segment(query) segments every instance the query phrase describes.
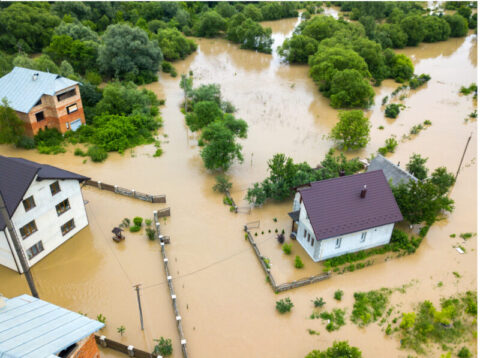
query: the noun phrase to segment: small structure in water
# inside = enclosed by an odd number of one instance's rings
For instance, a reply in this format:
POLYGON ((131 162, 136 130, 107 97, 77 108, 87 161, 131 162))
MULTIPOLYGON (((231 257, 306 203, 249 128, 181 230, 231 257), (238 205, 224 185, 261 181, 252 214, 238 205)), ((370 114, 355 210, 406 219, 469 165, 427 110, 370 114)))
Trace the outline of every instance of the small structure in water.
POLYGON ((104 327, 103 323, 89 318, 83 315, 63 308, 25 294, 11 299, 6 299, 5 304, 0 310, 0 357, 17 358, 23 357, 42 358, 67 357, 90 358, 96 358, 100 356, 99 350, 96 344, 94 333, 104 327))
POLYGON ((340 177, 311 183, 298 189, 294 199, 293 211, 288 214, 292 219, 292 237, 296 238, 300 244, 315 262, 349 253, 367 249, 389 243, 395 222, 404 220, 385 176, 381 170, 369 172, 340 177))
MULTIPOLYGON (((5 203, 8 219, 20 242, 23 255, 27 258, 29 266, 32 266, 88 225, 88 220, 82 195, 80 183, 90 178, 49 165, 41 164, 20 158, 0 156, 0 191, 5 203)), ((12 236, 2 215, 0 213, 0 264, 18 272, 23 273, 18 254, 14 248, 12 236)))
POLYGON ((112 239, 116 242, 119 242, 125 239, 125 237, 122 232, 124 231, 122 229, 118 227, 114 227, 114 230, 113 228, 112 232, 114 235, 112 239))

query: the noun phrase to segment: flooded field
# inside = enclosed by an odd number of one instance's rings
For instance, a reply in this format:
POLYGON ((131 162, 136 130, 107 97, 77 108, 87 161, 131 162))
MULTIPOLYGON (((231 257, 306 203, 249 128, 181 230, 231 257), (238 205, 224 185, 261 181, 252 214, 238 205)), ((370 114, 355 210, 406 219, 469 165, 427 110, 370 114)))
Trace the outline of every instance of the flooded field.
MULTIPOLYGON (((257 238, 261 251, 271 258, 274 275, 281 282, 321 272, 321 265, 311 263, 296 242, 293 254, 300 254, 306 265, 301 271, 293 268, 293 257, 285 258, 274 238, 274 228, 289 230, 291 223, 287 215, 292 203, 271 203, 248 214, 232 214, 222 203, 222 196, 213 192, 214 176, 204 169, 196 142, 188 132, 179 108, 184 96, 177 79, 161 73, 159 82, 146 86, 167 102, 162 111, 164 126, 159 135, 164 153, 160 158, 153 158, 154 145, 139 147, 122 155, 112 153, 104 164, 82 163, 83 158, 73 156, 73 146, 64 154, 49 156, 0 145, 0 155, 17 156, 54 165, 109 183, 153 194, 167 194, 167 204, 148 204, 90 188, 83 189, 90 225, 35 266, 33 272, 41 298, 94 317, 101 312, 107 319, 103 335, 145 350, 153 350, 153 339, 162 336, 172 338, 175 358, 181 355, 158 243, 148 241, 144 233, 129 234, 122 244, 112 242, 110 230, 125 217, 151 217, 154 209, 170 207, 172 216, 161 223, 163 232, 173 240, 167 249, 189 352, 192 357, 303 357, 313 349, 324 349, 335 340, 345 339, 362 350, 365 357, 377 357, 380 350, 383 357, 407 357, 409 352, 400 350, 398 339, 387 337, 375 323, 361 330, 349 322, 337 332, 328 333, 319 320, 309 320, 314 297, 323 297, 327 302, 326 308, 345 307, 351 312, 354 292, 389 287, 398 287, 416 280, 405 294, 395 293, 392 299, 404 312, 421 300, 428 299, 437 304, 441 297, 476 288, 476 237, 462 244, 468 251, 462 256, 452 247, 463 240, 449 238, 451 233, 476 232, 477 161, 477 121, 463 120, 477 107, 470 97, 459 95, 459 87, 469 85, 477 79, 477 36, 470 33, 469 37, 400 50, 414 61, 416 73, 428 73, 432 78, 425 86, 409 93, 404 102, 407 107, 396 120, 385 119, 380 103, 399 85, 389 80, 376 89, 375 105, 368 111, 372 124, 371 141, 365 149, 348 155, 369 158, 392 133, 399 139, 415 125, 429 119, 433 125, 409 140, 401 141, 390 159, 405 165, 412 152, 429 158, 428 165, 431 170, 442 165, 455 173, 468 136, 474 134, 451 196, 455 201, 455 213, 433 226, 416 254, 378 264, 322 282, 278 295, 273 293, 242 231, 244 223, 260 220, 260 229, 267 233, 257 238), (281 316, 275 310, 275 300, 289 296, 295 305, 290 315, 281 316), (146 331, 141 332, 135 292, 132 285, 140 284, 146 331), (344 289, 344 300, 338 303, 332 299, 336 289, 344 289), (115 329, 123 324, 127 328, 122 338, 115 329), (308 328, 320 331, 320 336, 307 334, 308 328), (459 280, 452 274, 454 270, 462 276, 459 280)), ((276 153, 285 153, 296 161, 317 165, 333 143, 326 137, 337 120, 338 113, 318 91, 308 75, 308 67, 284 65, 278 57, 247 51, 222 39, 197 39, 198 51, 175 65, 179 74, 194 71, 194 85, 220 83, 223 97, 238 108, 237 116, 249 123, 248 139, 242 141, 245 162, 232 166, 233 195, 242 207, 247 187, 267 176, 267 161, 276 153)), ((24 277, 0 266, 0 292, 9 297, 28 292, 24 277)), ((288 19, 264 24, 272 27, 276 46, 295 29, 298 19, 288 19)), ((104 352, 104 357, 118 357, 114 352, 104 352)))

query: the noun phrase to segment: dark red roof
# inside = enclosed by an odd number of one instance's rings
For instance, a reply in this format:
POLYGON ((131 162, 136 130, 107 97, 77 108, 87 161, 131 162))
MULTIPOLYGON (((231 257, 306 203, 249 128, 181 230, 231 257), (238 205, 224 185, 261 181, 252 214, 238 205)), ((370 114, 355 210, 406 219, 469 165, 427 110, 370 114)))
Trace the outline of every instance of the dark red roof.
POLYGON ((317 240, 321 240, 401 221, 403 218, 382 170, 375 171, 330 179, 311 183, 309 187, 299 189, 309 218, 317 240), (365 184, 367 188, 366 198, 361 198, 360 194, 365 184))

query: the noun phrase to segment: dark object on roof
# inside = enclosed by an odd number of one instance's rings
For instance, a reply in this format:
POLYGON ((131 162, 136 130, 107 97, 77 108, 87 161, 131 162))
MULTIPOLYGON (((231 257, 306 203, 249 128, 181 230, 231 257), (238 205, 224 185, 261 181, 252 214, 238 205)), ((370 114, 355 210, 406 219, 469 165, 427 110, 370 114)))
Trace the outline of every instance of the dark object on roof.
POLYGON ((382 170, 370 172, 335 178, 311 183, 310 187, 299 189, 306 209, 307 214, 311 223, 317 240, 325 239, 351 233, 401 221, 403 218, 382 170), (360 194, 366 184, 368 188, 368 194, 362 199, 360 194))
POLYGON ((298 221, 299 219, 300 210, 296 210, 298 211, 294 211, 287 214, 292 218, 293 221, 298 221))
POLYGON ((392 181, 391 182, 393 186, 397 186, 400 184, 407 184, 411 180, 418 181, 418 179, 408 172, 402 169, 397 165, 394 164, 384 157, 382 155, 378 154, 371 162, 368 167, 367 172, 378 170, 382 170, 388 182, 392 181))
MULTIPOLYGON (((20 158, 16 158, 0 156, 0 191, 5 202, 8 214, 11 218, 31 184, 35 178, 39 181, 47 179, 53 179, 64 180, 68 179, 77 180, 81 182, 89 179, 87 177, 52 166, 34 162, 20 158)), ((4 229, 6 224, 0 214, 0 230, 4 229)))

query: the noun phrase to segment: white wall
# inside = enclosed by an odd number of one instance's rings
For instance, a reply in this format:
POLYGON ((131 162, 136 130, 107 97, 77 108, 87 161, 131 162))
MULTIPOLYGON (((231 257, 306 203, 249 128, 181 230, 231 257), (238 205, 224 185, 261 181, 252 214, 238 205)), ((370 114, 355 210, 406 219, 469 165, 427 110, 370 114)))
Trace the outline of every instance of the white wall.
MULTIPOLYGON (((0 231, 0 263, 5 266, 6 266, 11 269, 17 271, 17 267, 15 263, 14 258, 12 254, 12 249, 14 252, 14 247, 12 242, 7 242, 7 233, 6 235, 7 228, 5 228, 5 231, 0 231), (10 250, 9 244, 11 245, 11 249, 10 250)), ((20 264, 17 260, 17 262, 20 269, 20 264)))
MULTIPOLYGON (((29 261, 30 266, 32 266, 59 246, 73 236, 83 228, 88 225, 88 221, 79 182, 76 180, 59 180, 59 183, 61 191, 52 196, 50 189, 50 185, 57 180, 48 180, 36 181, 35 178, 31 185, 23 197, 25 199, 33 195, 36 207, 26 212, 22 203, 19 204, 11 219, 18 236, 25 252, 31 247, 41 240, 44 248, 44 250, 29 261), (34 219, 38 230, 24 240, 19 232, 20 228, 34 219), (70 209, 59 216, 57 214, 55 206, 68 198, 70 205, 70 209), (73 218, 75 222, 75 228, 64 236, 62 235, 61 226, 73 218)), ((0 256, 0 263, 8 267, 13 268, 8 264, 8 260, 0 256)))
POLYGON ((367 249, 377 246, 384 245, 390 242, 391 235, 393 230, 394 223, 389 224, 349 234, 335 237, 323 240, 320 241, 321 245, 316 261, 319 261, 349 253, 367 249), (340 248, 335 248, 336 240, 337 238, 342 238, 340 248), (363 232, 367 232, 367 234, 364 242, 361 242, 361 235, 363 232))

